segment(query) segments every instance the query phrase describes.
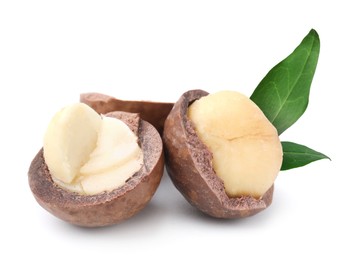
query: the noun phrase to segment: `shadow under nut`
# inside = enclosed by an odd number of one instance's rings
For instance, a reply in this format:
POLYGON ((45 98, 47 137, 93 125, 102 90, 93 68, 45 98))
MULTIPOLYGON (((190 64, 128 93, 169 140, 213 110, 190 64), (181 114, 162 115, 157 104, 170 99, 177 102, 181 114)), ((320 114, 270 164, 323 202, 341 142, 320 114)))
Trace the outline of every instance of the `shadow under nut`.
POLYGON ((83 195, 65 190, 54 183, 43 156, 43 149, 40 150, 31 163, 28 175, 29 185, 34 196, 38 203, 45 209, 60 219, 79 226, 94 227, 111 225, 122 221, 129 218, 139 212, 150 201, 160 182, 163 172, 164 163, 162 142, 158 133, 154 127, 141 119, 138 131, 139 140, 144 156, 144 166, 137 172, 122 186, 112 191, 93 195, 83 195))
POLYGON ((224 185, 222 181, 216 174, 212 166, 212 154, 205 145, 201 142, 196 133, 192 124, 187 115, 189 105, 196 100, 209 94, 202 90, 192 90, 183 94, 171 111, 165 122, 163 137, 167 170, 170 177, 175 186, 190 204, 207 214, 217 218, 239 218, 253 215, 265 209, 271 204, 273 195, 273 185, 260 199, 256 199, 251 196, 243 196, 235 198, 228 197, 224 189, 224 185))

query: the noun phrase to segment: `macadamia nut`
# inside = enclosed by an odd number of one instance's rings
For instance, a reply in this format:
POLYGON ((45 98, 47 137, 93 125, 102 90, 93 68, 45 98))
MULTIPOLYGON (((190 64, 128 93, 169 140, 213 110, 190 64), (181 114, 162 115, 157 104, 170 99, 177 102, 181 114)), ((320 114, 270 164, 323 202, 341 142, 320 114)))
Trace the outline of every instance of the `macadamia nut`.
POLYGON ((188 108, 188 116, 193 123, 199 137, 213 154, 213 167, 217 175, 223 180, 224 184, 225 190, 229 197, 248 196, 259 198, 273 185, 281 166, 283 155, 281 144, 276 130, 263 113, 249 98, 235 91, 222 91, 217 93, 208 95, 197 100, 188 108))
POLYGON ((118 119, 109 117, 101 116, 88 106, 82 103, 78 103, 67 107, 58 112, 54 117, 50 123, 44 138, 44 157, 52 176, 53 180, 60 186, 71 191, 89 195, 97 194, 106 191, 110 191, 123 185, 136 172, 142 167, 143 161, 143 153, 137 142, 137 137, 124 122, 118 119))

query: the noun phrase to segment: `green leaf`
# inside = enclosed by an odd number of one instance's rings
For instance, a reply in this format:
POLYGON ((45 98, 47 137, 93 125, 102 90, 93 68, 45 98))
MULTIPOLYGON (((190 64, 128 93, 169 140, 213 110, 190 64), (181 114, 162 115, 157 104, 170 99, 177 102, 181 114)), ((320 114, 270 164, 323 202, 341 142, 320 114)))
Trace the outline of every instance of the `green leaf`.
POLYGON ((301 167, 315 161, 322 159, 330 159, 329 157, 321 153, 302 145, 291 142, 280 142, 282 143, 283 153, 283 161, 282 165, 281 170, 286 170, 294 168, 301 167))
POLYGON ((308 104, 310 88, 317 64, 320 48, 320 42, 319 37, 316 31, 312 29, 295 50, 286 58, 271 69, 259 84, 251 96, 251 100, 257 104, 277 130, 279 135, 282 133, 299 119, 306 109, 308 104))

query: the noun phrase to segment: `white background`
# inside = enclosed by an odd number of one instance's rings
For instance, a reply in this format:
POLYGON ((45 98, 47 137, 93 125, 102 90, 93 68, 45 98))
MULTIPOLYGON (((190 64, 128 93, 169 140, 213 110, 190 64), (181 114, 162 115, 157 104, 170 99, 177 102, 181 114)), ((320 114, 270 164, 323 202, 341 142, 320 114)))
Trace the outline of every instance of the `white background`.
POLYGON ((0 11, 1 167, 1 236, 0 259, 14 259, 23 254, 30 259, 115 259, 153 257, 157 259, 182 258, 190 255, 197 259, 218 257, 222 259, 323 259, 355 259, 355 174, 355 73, 356 19, 352 1, 274 1, 73 1, 15 1, 0 1, 0 11), (28 186, 27 171, 32 159, 42 145, 42 136, 53 113, 65 105, 78 101, 80 93, 94 91, 116 96, 123 99, 174 101, 186 90, 200 88, 210 92, 226 89, 237 90, 249 96, 268 70, 294 50, 311 28, 317 29, 321 40, 321 51, 318 66, 312 86, 309 106, 302 118, 282 135, 281 139, 301 143, 327 154, 333 161, 322 160, 302 168, 280 173, 275 185, 274 200, 270 208, 251 218, 236 220, 217 220, 204 216, 191 207, 176 190, 166 175, 150 204, 140 213, 124 223, 106 228, 90 229, 79 228, 65 223, 49 214, 36 203, 28 186))

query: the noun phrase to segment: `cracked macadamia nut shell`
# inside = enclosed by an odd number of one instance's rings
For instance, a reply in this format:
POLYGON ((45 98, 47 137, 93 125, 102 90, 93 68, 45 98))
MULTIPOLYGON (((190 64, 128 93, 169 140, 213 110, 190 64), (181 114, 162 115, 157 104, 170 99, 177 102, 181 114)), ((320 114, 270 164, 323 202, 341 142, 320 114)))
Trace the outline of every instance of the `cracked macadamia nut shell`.
POLYGON ((146 206, 151 199, 159 184, 163 173, 164 162, 162 141, 158 132, 152 125, 140 119, 138 114, 134 114, 121 112, 113 112, 106 115, 109 116, 119 118, 127 124, 133 132, 137 133, 140 145, 144 155, 144 163, 141 169, 137 172, 122 186, 111 191, 93 195, 83 195, 65 190, 53 182, 51 175, 45 162, 42 148, 32 161, 28 174, 29 184, 33 194, 38 203, 45 209, 57 217, 70 223, 81 226, 94 227, 111 225, 122 221, 129 218, 137 213, 146 206))
POLYGON ((273 185, 260 199, 256 199, 251 196, 244 196, 233 198, 228 197, 224 189, 224 185, 221 179, 215 174, 212 164, 212 154, 198 137, 193 125, 188 116, 188 108, 191 103, 204 96, 209 94, 202 90, 192 90, 183 94, 175 105, 166 119, 164 128, 163 139, 165 150, 166 165, 169 176, 176 187, 188 201, 192 205, 208 215, 218 218, 238 218, 250 216, 255 214, 266 208, 271 204, 273 195, 273 185))
POLYGON ((121 111, 133 113, 139 113, 141 118, 151 124, 157 129, 160 134, 162 134, 165 120, 172 108, 174 104, 172 103, 158 102, 144 101, 140 101, 122 100, 106 95, 99 93, 82 93, 80 96, 80 101, 86 104, 92 108, 100 114, 105 114, 114 111, 121 111))

